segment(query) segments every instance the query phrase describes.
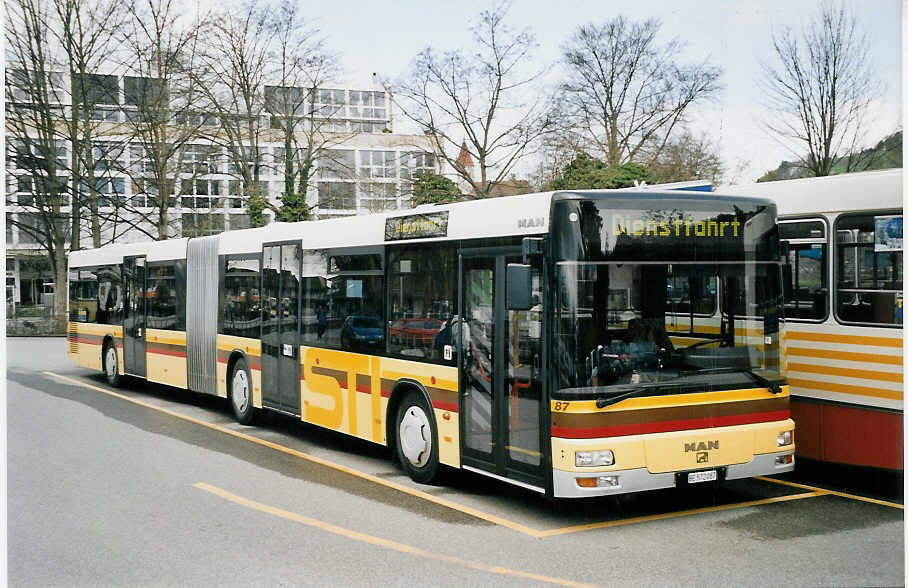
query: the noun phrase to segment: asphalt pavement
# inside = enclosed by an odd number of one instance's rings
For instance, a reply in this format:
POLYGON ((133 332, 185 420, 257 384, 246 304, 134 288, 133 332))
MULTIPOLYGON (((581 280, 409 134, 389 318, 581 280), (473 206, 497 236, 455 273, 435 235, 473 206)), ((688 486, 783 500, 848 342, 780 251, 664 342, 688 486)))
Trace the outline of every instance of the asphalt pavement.
POLYGON ((872 586, 904 584, 904 517, 900 498, 797 479, 734 481, 713 489, 655 492, 616 499, 576 502, 549 502, 529 492, 463 472, 449 472, 442 486, 425 486, 411 482, 383 449, 282 417, 260 418, 252 428, 235 424, 225 400, 135 381, 112 390, 99 375, 68 362, 63 339, 16 338, 7 342, 8 577, 10 586, 140 585, 155 586, 462 586, 466 585, 739 586, 872 586))

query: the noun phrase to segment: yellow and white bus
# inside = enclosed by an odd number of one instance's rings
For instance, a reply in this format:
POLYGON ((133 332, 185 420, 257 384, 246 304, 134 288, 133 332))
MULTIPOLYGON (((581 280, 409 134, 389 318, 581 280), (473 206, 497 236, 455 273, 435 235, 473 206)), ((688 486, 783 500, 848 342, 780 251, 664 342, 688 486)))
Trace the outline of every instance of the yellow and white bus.
POLYGON ((260 410, 273 410, 391 448, 415 481, 431 482, 442 465, 480 473, 553 497, 599 496, 785 472, 794 469, 794 425, 779 351, 783 328, 780 259, 775 206, 770 200, 689 192, 585 191, 535 194, 424 207, 392 213, 299 223, 279 223, 207 237, 105 247, 70 254, 69 356, 81 366, 102 370, 114 386, 127 375, 227 398, 238 421, 248 425, 260 410))
POLYGON ((755 195, 775 200, 780 216, 780 237, 787 246, 787 264, 783 266, 788 370, 792 393, 792 413, 798 424, 798 456, 822 461, 903 471, 903 330, 902 169, 894 169, 814 178, 771 182, 722 188, 723 193, 755 195))

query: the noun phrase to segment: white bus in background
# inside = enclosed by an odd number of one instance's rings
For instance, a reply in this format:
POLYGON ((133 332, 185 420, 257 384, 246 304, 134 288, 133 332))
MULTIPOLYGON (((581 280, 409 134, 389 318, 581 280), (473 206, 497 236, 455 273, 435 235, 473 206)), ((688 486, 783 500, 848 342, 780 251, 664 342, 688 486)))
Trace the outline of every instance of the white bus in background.
POLYGON ((787 267, 783 267, 788 371, 792 394, 792 417, 798 425, 798 456, 823 461, 903 471, 903 328, 902 169, 894 169, 821 177, 721 187, 719 193, 766 197, 776 201, 780 222, 780 239, 788 244, 787 267))

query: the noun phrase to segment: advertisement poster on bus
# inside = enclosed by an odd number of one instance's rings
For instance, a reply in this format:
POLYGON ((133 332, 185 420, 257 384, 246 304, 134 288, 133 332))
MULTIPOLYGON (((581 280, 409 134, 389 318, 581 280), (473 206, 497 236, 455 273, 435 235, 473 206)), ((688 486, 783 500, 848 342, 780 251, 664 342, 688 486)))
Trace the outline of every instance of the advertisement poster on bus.
POLYGON ((875 236, 874 251, 879 252, 902 251, 902 242, 903 236, 902 231, 903 217, 900 215, 890 215, 888 216, 876 216, 874 220, 874 228, 875 236))

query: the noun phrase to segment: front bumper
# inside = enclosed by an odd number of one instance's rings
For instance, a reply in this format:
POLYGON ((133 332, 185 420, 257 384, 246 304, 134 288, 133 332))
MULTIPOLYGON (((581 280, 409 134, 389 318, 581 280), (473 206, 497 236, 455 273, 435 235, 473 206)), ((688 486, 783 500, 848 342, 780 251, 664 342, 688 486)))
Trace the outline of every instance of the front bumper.
MULTIPOLYGON (((676 487, 676 472, 651 473, 645 468, 625 470, 616 470, 604 472, 586 472, 553 470, 553 490, 555 498, 581 498, 621 494, 676 487), (614 487, 583 488, 577 484, 576 479, 610 475, 619 477, 619 485, 614 487)), ((725 480, 745 478, 761 475, 770 475, 793 471, 795 464, 793 447, 783 451, 774 453, 755 455, 749 462, 725 466, 725 480), (793 460, 789 463, 777 464, 776 457, 791 455, 793 460)))

